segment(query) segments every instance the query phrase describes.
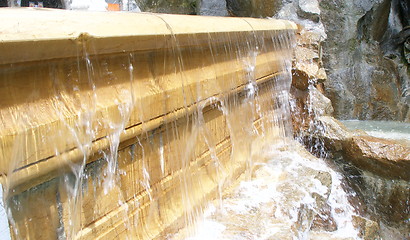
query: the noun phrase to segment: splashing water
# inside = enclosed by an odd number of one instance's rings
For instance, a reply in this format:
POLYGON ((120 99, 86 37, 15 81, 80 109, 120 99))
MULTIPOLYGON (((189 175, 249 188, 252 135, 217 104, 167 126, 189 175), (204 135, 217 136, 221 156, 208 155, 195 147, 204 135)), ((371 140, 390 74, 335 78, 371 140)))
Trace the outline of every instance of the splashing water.
POLYGON ((181 239, 185 238, 190 240, 209 239, 360 239, 359 233, 353 225, 352 217, 356 215, 355 210, 349 202, 349 194, 343 188, 340 175, 326 165, 324 161, 314 157, 304 150, 302 146, 292 141, 292 146, 282 143, 283 139, 278 138, 275 144, 270 144, 269 148, 253 156, 257 160, 268 159, 267 163, 260 163, 257 168, 253 171, 251 179, 238 182, 234 187, 225 192, 222 207, 216 203, 208 206, 199 224, 195 235, 188 238, 183 230, 169 239, 181 239))

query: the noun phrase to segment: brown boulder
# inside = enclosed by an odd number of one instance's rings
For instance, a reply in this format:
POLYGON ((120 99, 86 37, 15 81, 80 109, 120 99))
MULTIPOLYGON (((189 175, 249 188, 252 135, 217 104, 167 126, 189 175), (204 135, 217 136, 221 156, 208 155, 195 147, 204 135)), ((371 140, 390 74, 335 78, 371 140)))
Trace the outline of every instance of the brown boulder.
POLYGON ((307 90, 309 84, 313 84, 315 85, 320 82, 324 82, 325 81, 327 77, 324 69, 323 68, 319 68, 318 64, 314 63, 300 62, 301 63, 296 63, 293 69, 292 70, 292 86, 293 86, 303 91, 307 90))
POLYGON ((393 140, 377 138, 368 135, 362 131, 349 131, 342 123, 330 116, 322 116, 317 118, 316 131, 309 136, 311 137, 323 140, 325 147, 333 152, 338 152, 342 154, 345 160, 353 164, 357 167, 361 169, 386 178, 387 179, 395 179, 410 180, 410 146, 404 143, 393 140))
POLYGON ((410 180, 410 146, 404 143, 393 140, 377 138, 368 135, 362 131, 349 131, 342 123, 330 116, 322 116, 317 118, 317 128, 319 129, 312 137, 324 140, 326 148, 335 152, 341 152, 345 160, 350 162, 361 169, 389 179, 397 179, 410 180))
MULTIPOLYGON (((328 78, 324 69, 325 68, 321 68, 321 60, 319 52, 315 46, 309 45, 307 47, 302 45, 303 46, 297 46, 294 51, 295 56, 295 60, 293 64, 292 75, 292 85, 297 88, 303 91, 307 90, 310 83, 315 85, 319 82, 323 82, 328 78)), ((299 37, 300 39, 304 34, 299 37)))
POLYGON ((390 179, 397 179, 410 180, 410 148, 407 146, 396 141, 367 136, 360 135, 358 136, 354 136, 343 143, 343 152, 345 159, 352 162, 353 164, 362 169, 390 179))
POLYGON ((319 131, 314 131, 314 133, 311 137, 320 139, 324 140, 324 145, 325 143, 326 148, 336 152, 343 150, 343 144, 347 139, 352 137, 353 135, 341 122, 330 116, 321 116, 316 119, 317 123, 316 127, 319 131))

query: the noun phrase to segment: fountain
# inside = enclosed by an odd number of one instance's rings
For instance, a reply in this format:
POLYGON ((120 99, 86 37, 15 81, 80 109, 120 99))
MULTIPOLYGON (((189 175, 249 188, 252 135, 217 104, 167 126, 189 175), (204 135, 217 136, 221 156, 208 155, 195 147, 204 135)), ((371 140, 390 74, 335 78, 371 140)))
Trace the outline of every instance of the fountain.
POLYGON ((349 141, 358 140, 373 141, 371 137, 351 134, 329 116, 333 111, 330 100, 322 95, 326 75, 321 62, 321 35, 284 20, 187 16, 145 13, 84 12, 43 9, 0 9, 1 31, 0 58, 0 123, 0 166, 4 208, 0 208, 0 228, 8 220, 8 229, 0 230, 9 239, 306 239, 393 239, 408 236, 403 221, 408 207, 397 201, 395 215, 389 216, 392 199, 384 196, 408 197, 407 175, 397 167, 362 174, 353 166, 349 176, 335 154, 345 155, 358 165, 378 158, 351 154, 349 141), (292 122, 298 139, 321 158, 314 157, 293 139, 292 122), (375 190, 385 189, 388 194, 375 198, 365 199, 375 190), (380 174, 391 175, 393 171, 401 173, 386 182, 380 181, 380 174), (372 211, 388 217, 382 221, 367 213, 372 211), (325 148, 335 148, 334 152, 324 152, 325 148), (293 50, 297 58, 292 64, 293 50))
POLYGON ((287 95, 290 87, 290 63, 296 25, 288 21, 148 14, 83 12, 43 9, 0 9, 1 28, 0 63, 1 92, 0 165, 5 203, 13 239, 57 239, 134 238, 143 239, 162 238, 182 226, 193 225, 208 199, 221 198, 223 189, 234 182, 243 171, 250 175, 255 164, 252 160, 257 139, 271 140, 290 135, 287 95))

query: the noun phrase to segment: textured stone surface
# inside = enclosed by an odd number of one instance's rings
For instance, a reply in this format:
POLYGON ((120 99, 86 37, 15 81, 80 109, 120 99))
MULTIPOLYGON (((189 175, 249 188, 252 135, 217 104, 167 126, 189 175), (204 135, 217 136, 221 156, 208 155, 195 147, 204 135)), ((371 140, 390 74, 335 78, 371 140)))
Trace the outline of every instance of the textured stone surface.
POLYGON ((347 119, 352 118, 362 119, 395 120, 408 120, 406 116, 410 99, 407 97, 408 75, 406 70, 401 71, 402 68, 408 69, 400 63, 400 54, 396 51, 387 57, 384 45, 392 36, 400 30, 401 26, 394 25, 397 21, 388 21, 388 17, 392 8, 389 0, 350 1, 324 0, 320 1, 321 19, 325 27, 328 38, 323 45, 324 60, 325 68, 328 69, 327 96, 332 100, 335 110, 335 115, 339 118, 347 119))
POLYGON ((315 126, 308 132, 303 133, 310 138, 323 140, 324 147, 325 147, 329 150, 336 152, 339 152, 343 150, 343 145, 345 141, 349 138, 351 138, 354 134, 348 131, 348 129, 341 123, 337 120, 330 116, 322 116, 315 119, 315 126))
POLYGON ((401 179, 409 181, 410 179, 410 148, 395 141, 385 139, 381 139, 369 136, 354 136, 343 143, 345 159, 351 162, 360 168, 391 179, 401 179))
POLYGON ((379 239, 380 237, 380 228, 377 222, 358 216, 352 216, 354 226, 358 228, 360 231, 360 237, 361 237, 365 240, 372 240, 379 239))
POLYGON ((317 88, 313 87, 311 87, 309 91, 309 95, 307 103, 310 109, 309 110, 313 112, 316 117, 327 116, 328 116, 332 115, 334 111, 330 100, 320 92, 317 88))
POLYGON ((317 0, 299 0, 298 3, 298 7, 297 12, 300 17, 311 20, 315 22, 319 22, 320 18, 320 13, 319 4, 317 0))
POLYGON ((360 236, 364 239, 407 239, 410 233, 410 225, 407 223, 410 216, 410 205, 408 204, 410 200, 410 181, 395 179, 390 179, 362 170, 358 171, 356 166, 352 166, 343 162, 341 166, 343 168, 349 185, 354 188, 358 198, 362 199, 362 213, 366 212, 368 218, 364 218, 356 216, 353 217, 354 226, 359 228, 360 232, 360 236), (379 234, 380 238, 374 238, 379 234))
POLYGON ((228 16, 228 14, 226 6, 226 0, 202 0, 199 12, 200 15, 215 16, 228 16))
POLYGON ((324 39, 322 33, 316 29, 310 29, 303 26, 299 25, 300 30, 297 34, 297 45, 294 50, 295 54, 292 71, 291 106, 292 119, 295 135, 298 136, 309 130, 317 117, 325 115, 331 115, 333 112, 333 108, 329 99, 323 95, 323 82, 325 82, 327 78, 325 70, 322 66, 321 49, 321 41, 324 39))
POLYGON ((320 40, 316 42, 311 39, 309 44, 302 43, 307 37, 304 35, 309 32, 303 30, 297 35, 298 43, 294 51, 295 57, 293 64, 292 73, 292 85, 298 89, 304 91, 308 90, 308 85, 315 85, 317 82, 326 80, 326 74, 320 67, 321 62, 318 47, 320 40))
MULTIPOLYGON (((292 70, 293 80, 292 85, 297 88, 301 90, 307 90, 309 85, 312 84, 316 83, 319 79, 318 80, 319 72, 319 67, 317 64, 304 62, 297 62, 292 70)), ((323 77, 323 75, 320 76, 323 77)))
POLYGON ((341 172, 346 178, 349 184, 357 194, 353 199, 359 200, 358 204, 360 212, 367 214, 372 220, 356 216, 354 216, 353 221, 354 225, 360 230, 360 236, 364 239, 405 239, 410 232, 410 227, 407 222, 410 216, 410 190, 410 146, 404 143, 391 140, 381 139, 369 136, 364 131, 358 131, 350 132, 342 123, 331 117, 327 116, 323 116, 316 119, 315 126, 311 131, 306 133, 310 140, 308 145, 318 143, 328 151, 338 166, 341 172))
POLYGON ((332 117, 328 116, 317 117, 317 127, 318 131, 314 131, 312 137, 322 139, 327 149, 341 153, 346 161, 350 162, 360 169, 385 177, 387 179, 397 179, 410 180, 410 174, 407 173, 410 171, 410 146, 404 143, 393 140, 384 139, 368 136, 365 132, 359 131, 351 132, 341 123, 332 117))

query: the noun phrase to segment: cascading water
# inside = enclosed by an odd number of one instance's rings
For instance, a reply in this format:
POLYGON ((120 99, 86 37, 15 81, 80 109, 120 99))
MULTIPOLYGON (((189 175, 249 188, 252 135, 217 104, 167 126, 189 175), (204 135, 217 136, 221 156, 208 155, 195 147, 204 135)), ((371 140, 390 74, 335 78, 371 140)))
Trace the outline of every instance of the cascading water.
MULTIPOLYGON (((222 206, 209 205, 195 235, 187 239, 319 239, 360 239, 359 234, 353 225, 352 219, 355 214, 354 209, 349 202, 349 197, 343 188, 340 179, 342 177, 326 166, 325 162, 314 157, 299 148, 290 147, 278 141, 269 149, 265 149, 264 155, 256 155, 255 158, 269 159, 266 163, 260 164, 253 174, 252 179, 242 181, 232 189, 225 194, 222 206)), ((182 232, 176 238, 183 236, 182 232)))
MULTIPOLYGON (((109 51, 99 54, 98 47, 104 45, 83 32, 77 39, 77 56, 64 59, 48 59, 46 63, 37 65, 35 61, 18 65, 17 69, 11 64, 2 64, 0 74, 2 87, 10 92, 1 113, 3 127, 7 130, 17 130, 13 142, 4 195, 8 217, 14 239, 90 239, 98 237, 109 239, 178 239, 185 238, 202 239, 358 239, 362 238, 353 221, 358 213, 350 202, 355 193, 347 192, 343 185, 342 177, 323 161, 307 153, 292 137, 289 101, 292 52, 295 41, 294 29, 264 30, 255 27, 258 20, 242 19, 240 28, 221 33, 199 31, 198 35, 184 33, 176 26, 182 22, 177 16, 155 15, 141 15, 142 20, 156 23, 155 27, 163 32, 142 39, 138 44, 155 43, 155 49, 124 50, 111 55, 109 51), (50 164, 50 172, 34 178, 37 182, 24 181, 20 174, 25 169, 39 168, 41 163, 50 164), (28 90, 16 86, 16 80, 23 81, 28 90), (44 231, 34 231, 35 226, 48 226, 44 231), (21 101, 22 94, 26 103, 16 106, 11 103, 21 101), (162 36, 166 36, 161 43, 154 42, 162 36), (239 30, 246 27, 249 31, 244 33, 239 30), (242 178, 235 179, 244 171, 242 178)), ((216 24, 219 19, 208 18, 216 24)), ((116 46, 121 46, 121 35, 116 46)), ((190 17, 190 21, 200 21, 190 17)))

